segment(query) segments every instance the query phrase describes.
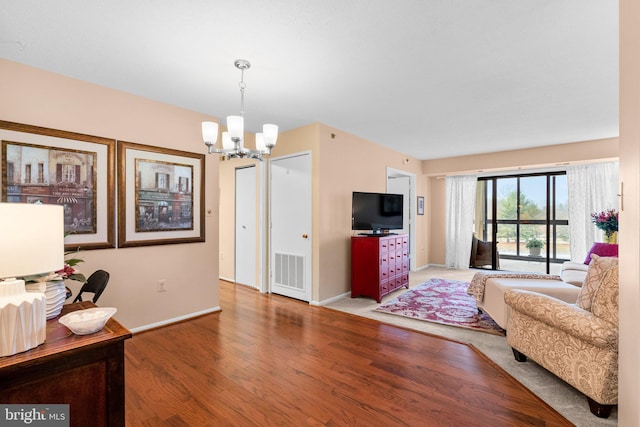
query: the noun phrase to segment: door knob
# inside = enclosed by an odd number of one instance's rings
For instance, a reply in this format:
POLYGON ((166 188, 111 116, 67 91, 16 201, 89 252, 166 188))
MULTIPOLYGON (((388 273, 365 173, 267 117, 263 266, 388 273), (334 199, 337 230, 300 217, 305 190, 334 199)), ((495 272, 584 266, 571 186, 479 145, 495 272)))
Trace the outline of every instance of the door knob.
POLYGON ((308 234, 304 233, 306 234, 302 234, 302 238, 307 239, 308 238, 308 234))

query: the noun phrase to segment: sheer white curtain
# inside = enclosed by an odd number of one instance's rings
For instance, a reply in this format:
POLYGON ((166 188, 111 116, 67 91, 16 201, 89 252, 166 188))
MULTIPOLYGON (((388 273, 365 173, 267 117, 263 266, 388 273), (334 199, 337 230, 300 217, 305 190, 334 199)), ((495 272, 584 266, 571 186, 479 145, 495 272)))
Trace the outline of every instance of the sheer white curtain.
POLYGON ((619 179, 619 162, 614 162, 571 166, 567 170, 567 181, 569 202, 569 216, 570 250, 572 260, 582 262, 593 242, 601 240, 601 232, 595 228, 591 220, 591 213, 611 209, 618 209, 618 199, 617 195, 619 179))
POLYGON ((446 252, 445 263, 447 267, 459 269, 468 269, 472 241, 473 225, 476 195, 477 177, 465 175, 466 176, 454 176, 446 178, 446 252))

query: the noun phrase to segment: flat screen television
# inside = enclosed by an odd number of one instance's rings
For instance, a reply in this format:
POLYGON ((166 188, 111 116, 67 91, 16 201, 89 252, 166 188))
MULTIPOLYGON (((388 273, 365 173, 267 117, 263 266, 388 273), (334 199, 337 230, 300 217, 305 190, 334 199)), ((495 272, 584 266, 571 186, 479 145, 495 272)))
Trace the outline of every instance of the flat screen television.
POLYGON ((352 201, 352 230, 368 231, 371 233, 360 233, 367 234, 378 235, 393 230, 398 230, 403 228, 403 194, 397 194, 377 193, 361 192, 353 192, 352 201))

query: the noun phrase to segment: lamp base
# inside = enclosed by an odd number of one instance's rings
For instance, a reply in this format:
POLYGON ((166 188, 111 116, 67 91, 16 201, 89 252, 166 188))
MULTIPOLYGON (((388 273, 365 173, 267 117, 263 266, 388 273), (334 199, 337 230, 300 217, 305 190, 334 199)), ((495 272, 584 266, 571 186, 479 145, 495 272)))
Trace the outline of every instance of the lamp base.
POLYGON ((8 279, 0 282, 0 357, 7 356, 26 351, 43 343, 46 337, 46 297, 43 293, 26 292, 24 280, 8 279))

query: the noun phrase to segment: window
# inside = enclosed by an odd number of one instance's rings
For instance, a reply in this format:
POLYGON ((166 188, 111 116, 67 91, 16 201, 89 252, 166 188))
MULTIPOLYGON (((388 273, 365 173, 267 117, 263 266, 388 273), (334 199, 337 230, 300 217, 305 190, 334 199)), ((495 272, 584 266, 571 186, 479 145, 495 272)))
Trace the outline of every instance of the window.
POLYGON ((31 175, 32 171, 31 164, 26 164, 25 167, 25 172, 24 183, 27 183, 25 184, 31 183, 31 175))
POLYGON ((182 193, 189 193, 190 188, 189 187, 189 178, 185 177, 179 177, 179 192, 182 193))
POLYGON ((10 183, 15 183, 14 170, 14 163, 12 162, 7 162, 7 182, 10 183))
POLYGON ((70 183, 74 183, 76 180, 76 169, 75 165, 71 164, 62 164, 61 167, 61 182, 70 183))
POLYGON ((169 174, 163 173, 156 173, 156 188, 159 190, 168 190, 169 188, 169 174))
POLYGON ((504 269, 520 271, 558 272, 562 262, 569 260, 568 203, 567 181, 565 172, 547 173, 480 178, 478 184, 478 200, 476 220, 476 235, 483 240, 497 242, 497 251, 500 262, 493 263, 504 269))
POLYGON ((39 184, 43 184, 44 182, 44 163, 38 163, 38 174, 37 181, 39 184))

